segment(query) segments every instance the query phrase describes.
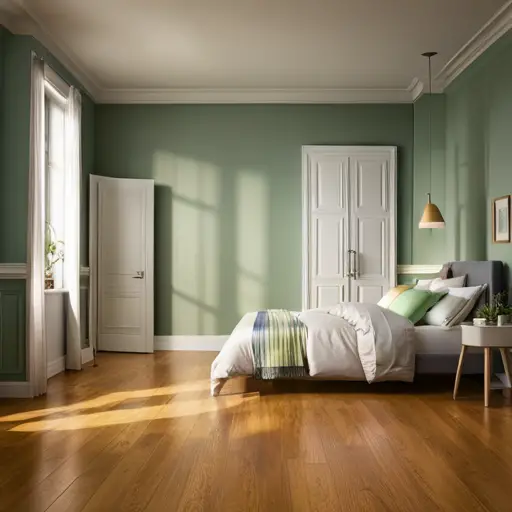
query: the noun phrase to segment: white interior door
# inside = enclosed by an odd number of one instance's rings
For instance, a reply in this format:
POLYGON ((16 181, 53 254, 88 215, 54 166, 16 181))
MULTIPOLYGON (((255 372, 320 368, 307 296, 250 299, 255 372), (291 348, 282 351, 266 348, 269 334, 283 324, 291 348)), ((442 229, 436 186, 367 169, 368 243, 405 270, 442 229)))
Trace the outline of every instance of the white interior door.
POLYGON ((391 171, 394 156, 388 151, 373 151, 369 152, 353 153, 350 158, 351 207, 350 212, 350 246, 353 251, 353 266, 354 276, 350 282, 350 298, 352 302, 377 303, 391 286, 395 286, 396 274, 395 237, 395 173, 391 171))
POLYGON ((396 281, 395 215, 396 209, 396 147, 304 146, 303 154, 303 308, 327 307, 342 302, 377 302, 396 281))
POLYGON ((309 191, 308 202, 309 215, 307 226, 311 247, 308 270, 311 308, 323 307, 349 300, 348 293, 348 279, 345 272, 347 251, 349 239, 348 229, 349 197, 348 184, 349 158, 343 155, 325 153, 323 154, 310 154, 308 160, 307 179, 309 191))
POLYGON ((101 178, 97 182, 97 327, 96 336, 98 349, 106 351, 137 352, 153 352, 154 334, 153 297, 154 187, 154 180, 142 180, 101 178))

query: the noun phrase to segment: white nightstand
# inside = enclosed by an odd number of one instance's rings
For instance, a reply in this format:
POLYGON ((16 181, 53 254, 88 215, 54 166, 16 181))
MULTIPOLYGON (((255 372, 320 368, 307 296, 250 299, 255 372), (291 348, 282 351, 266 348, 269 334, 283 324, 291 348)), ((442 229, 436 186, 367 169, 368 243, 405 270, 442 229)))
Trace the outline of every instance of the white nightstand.
POLYGON ((504 367, 510 386, 512 382, 509 361, 508 350, 512 348, 512 325, 500 326, 484 326, 462 325, 462 344, 455 382, 453 398, 456 399, 462 371, 464 357, 467 347, 475 347, 484 349, 484 404, 487 408, 489 404, 491 373, 491 364, 492 348, 499 348, 503 362, 504 367))

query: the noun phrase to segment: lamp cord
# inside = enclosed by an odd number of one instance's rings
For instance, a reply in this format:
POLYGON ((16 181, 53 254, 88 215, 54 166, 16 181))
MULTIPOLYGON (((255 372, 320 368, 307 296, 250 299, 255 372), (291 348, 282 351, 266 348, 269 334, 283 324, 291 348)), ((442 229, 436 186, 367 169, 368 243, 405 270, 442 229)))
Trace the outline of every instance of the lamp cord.
POLYGON ((429 65, 429 193, 432 194, 432 82, 431 59, 431 55, 428 59, 429 65))

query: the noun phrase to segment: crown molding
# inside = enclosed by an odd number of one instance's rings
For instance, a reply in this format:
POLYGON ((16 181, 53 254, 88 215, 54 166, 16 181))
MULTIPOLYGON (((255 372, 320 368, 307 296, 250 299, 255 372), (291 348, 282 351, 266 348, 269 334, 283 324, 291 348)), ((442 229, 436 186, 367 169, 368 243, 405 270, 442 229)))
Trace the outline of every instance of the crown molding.
POLYGON ((235 88, 223 89, 106 89, 100 92, 98 103, 123 104, 163 104, 170 103, 177 104, 204 103, 231 104, 254 103, 291 103, 295 104, 306 103, 327 103, 331 104, 340 103, 408 103, 412 101, 410 92, 406 89, 263 89, 239 89, 235 88))
POLYGON ((496 41, 512 28, 512 0, 509 0, 455 55, 443 68, 438 75, 437 79, 441 80, 445 89, 451 83, 496 41))
MULTIPOLYGON (((99 79, 86 71, 83 63, 62 41, 50 34, 26 0, 4 0, 0 13, 0 23, 6 26, 12 33, 31 35, 47 48, 82 84, 92 99, 98 103, 123 104, 201 104, 212 103, 216 104, 269 103, 293 104, 380 103, 411 103, 420 98, 425 91, 424 83, 417 76, 406 89, 314 89, 266 89, 262 88, 248 89, 229 88, 225 89, 176 88, 162 89, 110 89, 101 87, 99 79)), ((443 68, 437 76, 433 92, 441 92, 497 40, 512 28, 512 0, 509 0, 459 51, 443 68)))
POLYGON ((93 100, 97 101, 98 94, 100 89, 97 79, 91 76, 91 74, 85 71, 85 67, 76 55, 61 41, 49 33, 42 22, 25 0, 5 0, 6 7, 0 13, 0 21, 13 33, 21 35, 29 35, 33 37, 37 40, 51 52, 61 63, 82 85, 93 100))
POLYGON ((424 90, 424 83, 417 77, 415 77, 412 81, 408 89, 411 95, 411 98, 414 103, 422 94, 424 90))

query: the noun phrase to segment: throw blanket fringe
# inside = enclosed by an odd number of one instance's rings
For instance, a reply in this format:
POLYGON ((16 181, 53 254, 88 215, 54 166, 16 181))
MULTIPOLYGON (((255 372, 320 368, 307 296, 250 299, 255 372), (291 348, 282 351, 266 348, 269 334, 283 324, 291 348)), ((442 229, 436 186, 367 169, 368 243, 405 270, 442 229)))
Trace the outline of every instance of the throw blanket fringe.
POLYGON ((287 310, 268 310, 258 312, 253 326, 252 339, 252 347, 255 377, 259 379, 295 378, 308 376, 309 372, 307 367, 306 350, 307 328, 297 317, 287 310))

